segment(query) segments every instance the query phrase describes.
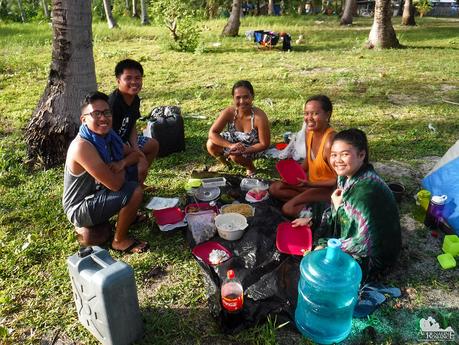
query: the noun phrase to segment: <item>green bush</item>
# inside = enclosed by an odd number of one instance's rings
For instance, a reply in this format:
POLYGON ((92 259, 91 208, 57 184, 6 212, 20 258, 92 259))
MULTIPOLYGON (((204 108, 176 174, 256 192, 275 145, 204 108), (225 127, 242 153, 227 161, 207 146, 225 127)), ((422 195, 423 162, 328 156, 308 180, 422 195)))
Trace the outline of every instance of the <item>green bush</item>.
POLYGON ((432 9, 432 6, 429 0, 419 0, 414 2, 414 5, 417 11, 419 12, 420 16, 421 17, 422 17, 432 9))
POLYGON ((173 0, 160 0, 151 3, 151 10, 154 18, 160 19, 170 31, 171 43, 170 45, 174 50, 188 52, 194 52, 198 46, 200 41, 201 28, 199 26, 197 20, 198 12, 185 2, 180 2, 173 0))

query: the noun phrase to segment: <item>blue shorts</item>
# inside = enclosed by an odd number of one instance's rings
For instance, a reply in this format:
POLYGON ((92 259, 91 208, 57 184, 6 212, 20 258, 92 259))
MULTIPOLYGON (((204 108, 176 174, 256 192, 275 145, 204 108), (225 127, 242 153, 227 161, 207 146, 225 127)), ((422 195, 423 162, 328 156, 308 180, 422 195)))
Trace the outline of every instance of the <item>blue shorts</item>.
POLYGON ((126 181, 120 190, 115 192, 105 188, 96 192, 93 196, 87 198, 83 204, 79 209, 82 210, 88 214, 93 224, 74 224, 81 227, 87 227, 97 225, 107 221, 116 214, 118 214, 121 209, 127 205, 134 191, 138 187, 138 182, 134 181, 126 181))
POLYGON ((150 140, 152 139, 150 138, 142 135, 138 135, 138 138, 137 143, 139 148, 143 149, 144 145, 150 140))

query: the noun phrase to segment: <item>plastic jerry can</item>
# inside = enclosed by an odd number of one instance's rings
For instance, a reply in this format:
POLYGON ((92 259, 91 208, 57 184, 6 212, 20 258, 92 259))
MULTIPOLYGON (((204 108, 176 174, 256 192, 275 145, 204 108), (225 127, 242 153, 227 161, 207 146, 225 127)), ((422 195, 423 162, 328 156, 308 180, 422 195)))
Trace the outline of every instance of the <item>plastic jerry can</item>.
POLYGON ((143 334, 143 324, 139 307, 133 269, 126 263, 114 260, 107 251, 99 247, 95 246, 82 249, 76 254, 68 257, 67 262, 75 302, 79 320, 102 344, 111 345, 120 345, 129 344, 140 338, 143 334))
POLYGON ((340 342, 348 336, 351 330, 354 307, 358 300, 358 292, 362 274, 360 266, 349 254, 342 252, 340 240, 334 239, 329 239, 327 248, 315 251, 303 257, 300 266, 300 278, 298 288, 298 301, 295 313, 295 322, 298 329, 304 336, 320 344, 330 344, 340 342))

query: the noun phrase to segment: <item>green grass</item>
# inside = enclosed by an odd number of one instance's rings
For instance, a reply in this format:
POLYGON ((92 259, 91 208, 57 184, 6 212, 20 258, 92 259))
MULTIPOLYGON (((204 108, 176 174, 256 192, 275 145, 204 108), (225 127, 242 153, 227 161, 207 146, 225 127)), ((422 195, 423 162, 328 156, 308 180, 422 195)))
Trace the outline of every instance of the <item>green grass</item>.
MULTIPOLYGON (((200 54, 179 53, 167 50, 167 32, 159 26, 141 27, 125 19, 120 22, 121 29, 109 30, 103 22, 93 25, 94 53, 98 85, 101 91, 110 92, 115 86, 113 71, 116 62, 127 57, 141 60, 146 72, 142 94, 142 111, 145 115, 154 105, 179 104, 185 114, 187 151, 156 161, 148 178, 149 183, 158 186, 160 196, 181 195, 183 182, 189 177, 192 169, 213 163, 203 148, 209 126, 220 110, 231 102, 230 92, 232 84, 239 79, 251 80, 255 88, 257 105, 265 110, 271 120, 273 143, 282 140, 282 132, 301 128, 303 102, 309 95, 320 92, 329 95, 334 103, 333 124, 338 130, 357 125, 369 134, 372 161, 398 160, 413 165, 425 156, 440 155, 458 138, 459 107, 443 100, 459 103, 459 21, 454 19, 419 18, 417 27, 407 28, 394 25, 404 49, 380 51, 368 50, 363 47, 371 25, 368 19, 357 18, 353 27, 340 27, 335 17, 244 18, 239 38, 221 38, 219 34, 225 22, 221 20, 206 21, 200 54), (305 36, 305 45, 297 46, 289 53, 259 50, 243 37, 245 30, 267 29, 289 32, 295 41, 300 33, 305 36), (438 130, 434 133, 427 129, 429 122, 438 130), (193 118, 189 115, 204 115, 206 119, 193 118)), ((45 87, 51 58, 51 30, 49 24, 0 24, 0 331, 0 343, 36 343, 43 338, 51 339, 59 330, 59 336, 84 344, 95 344, 96 340, 77 322, 65 260, 78 249, 71 226, 64 216, 61 205, 63 167, 42 171, 28 171, 23 164, 27 154, 23 131, 45 87)), ((296 334, 279 326, 274 320, 235 336, 222 335, 206 309, 205 290, 197 267, 181 235, 167 237, 140 225, 133 230, 152 244, 152 252, 121 258, 134 267, 146 328, 145 344, 214 343, 272 344, 287 339, 296 343, 308 343, 296 334), (167 272, 161 280, 149 278, 148 273, 154 265, 167 272)), ((377 330, 376 343, 416 343, 417 320, 428 315, 441 315, 442 323, 458 326, 457 307, 433 306, 423 293, 433 287, 447 295, 457 288, 457 274, 433 270, 430 275, 405 274, 393 283, 398 286, 416 288, 420 293, 399 311, 389 304, 369 319, 356 322, 349 343, 369 342, 364 330, 371 326, 377 330)), ((411 243, 422 243, 431 236, 422 227, 415 232, 411 243)), ((426 255, 411 247, 405 258, 407 262, 415 262, 426 255)), ((258 163, 267 177, 273 177, 273 161, 265 160, 258 163)), ((408 201, 401 211, 409 214, 413 202, 408 201)))

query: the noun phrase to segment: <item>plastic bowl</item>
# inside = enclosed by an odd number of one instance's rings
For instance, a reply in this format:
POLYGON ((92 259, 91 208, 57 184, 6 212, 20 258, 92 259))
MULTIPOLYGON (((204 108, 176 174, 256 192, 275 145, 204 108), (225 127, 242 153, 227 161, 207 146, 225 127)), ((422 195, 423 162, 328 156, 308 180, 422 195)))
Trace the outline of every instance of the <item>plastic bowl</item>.
POLYGON ((231 241, 237 240, 241 238, 243 234, 245 229, 248 225, 246 217, 238 213, 226 213, 215 216, 215 226, 217 227, 218 233, 220 237, 226 240, 231 241))
POLYGON ((392 183, 388 183, 388 186, 392 192, 396 201, 399 202, 401 202, 403 195, 405 192, 405 187, 403 184, 396 182, 390 182, 392 183))
POLYGON ((234 204, 229 204, 225 205, 220 208, 220 213, 224 214, 233 213, 238 213, 246 217, 250 217, 255 215, 255 210, 251 205, 244 203, 232 203, 234 204), (238 208, 240 212, 235 211, 237 210, 238 208))
POLYGON ((301 181, 299 180, 306 180, 307 178, 306 172, 304 171, 302 166, 293 159, 285 159, 280 161, 276 164, 276 168, 280 175, 287 184, 294 185, 298 185, 301 181))
POLYGON ((254 188, 257 188, 261 190, 268 190, 269 188, 269 184, 257 179, 245 178, 244 178, 241 180, 240 187, 242 191, 247 191, 254 188))
POLYGON ((440 264, 443 269, 450 269, 456 267, 456 261, 453 256, 449 253, 445 253, 437 256, 437 260, 438 260, 440 264))

